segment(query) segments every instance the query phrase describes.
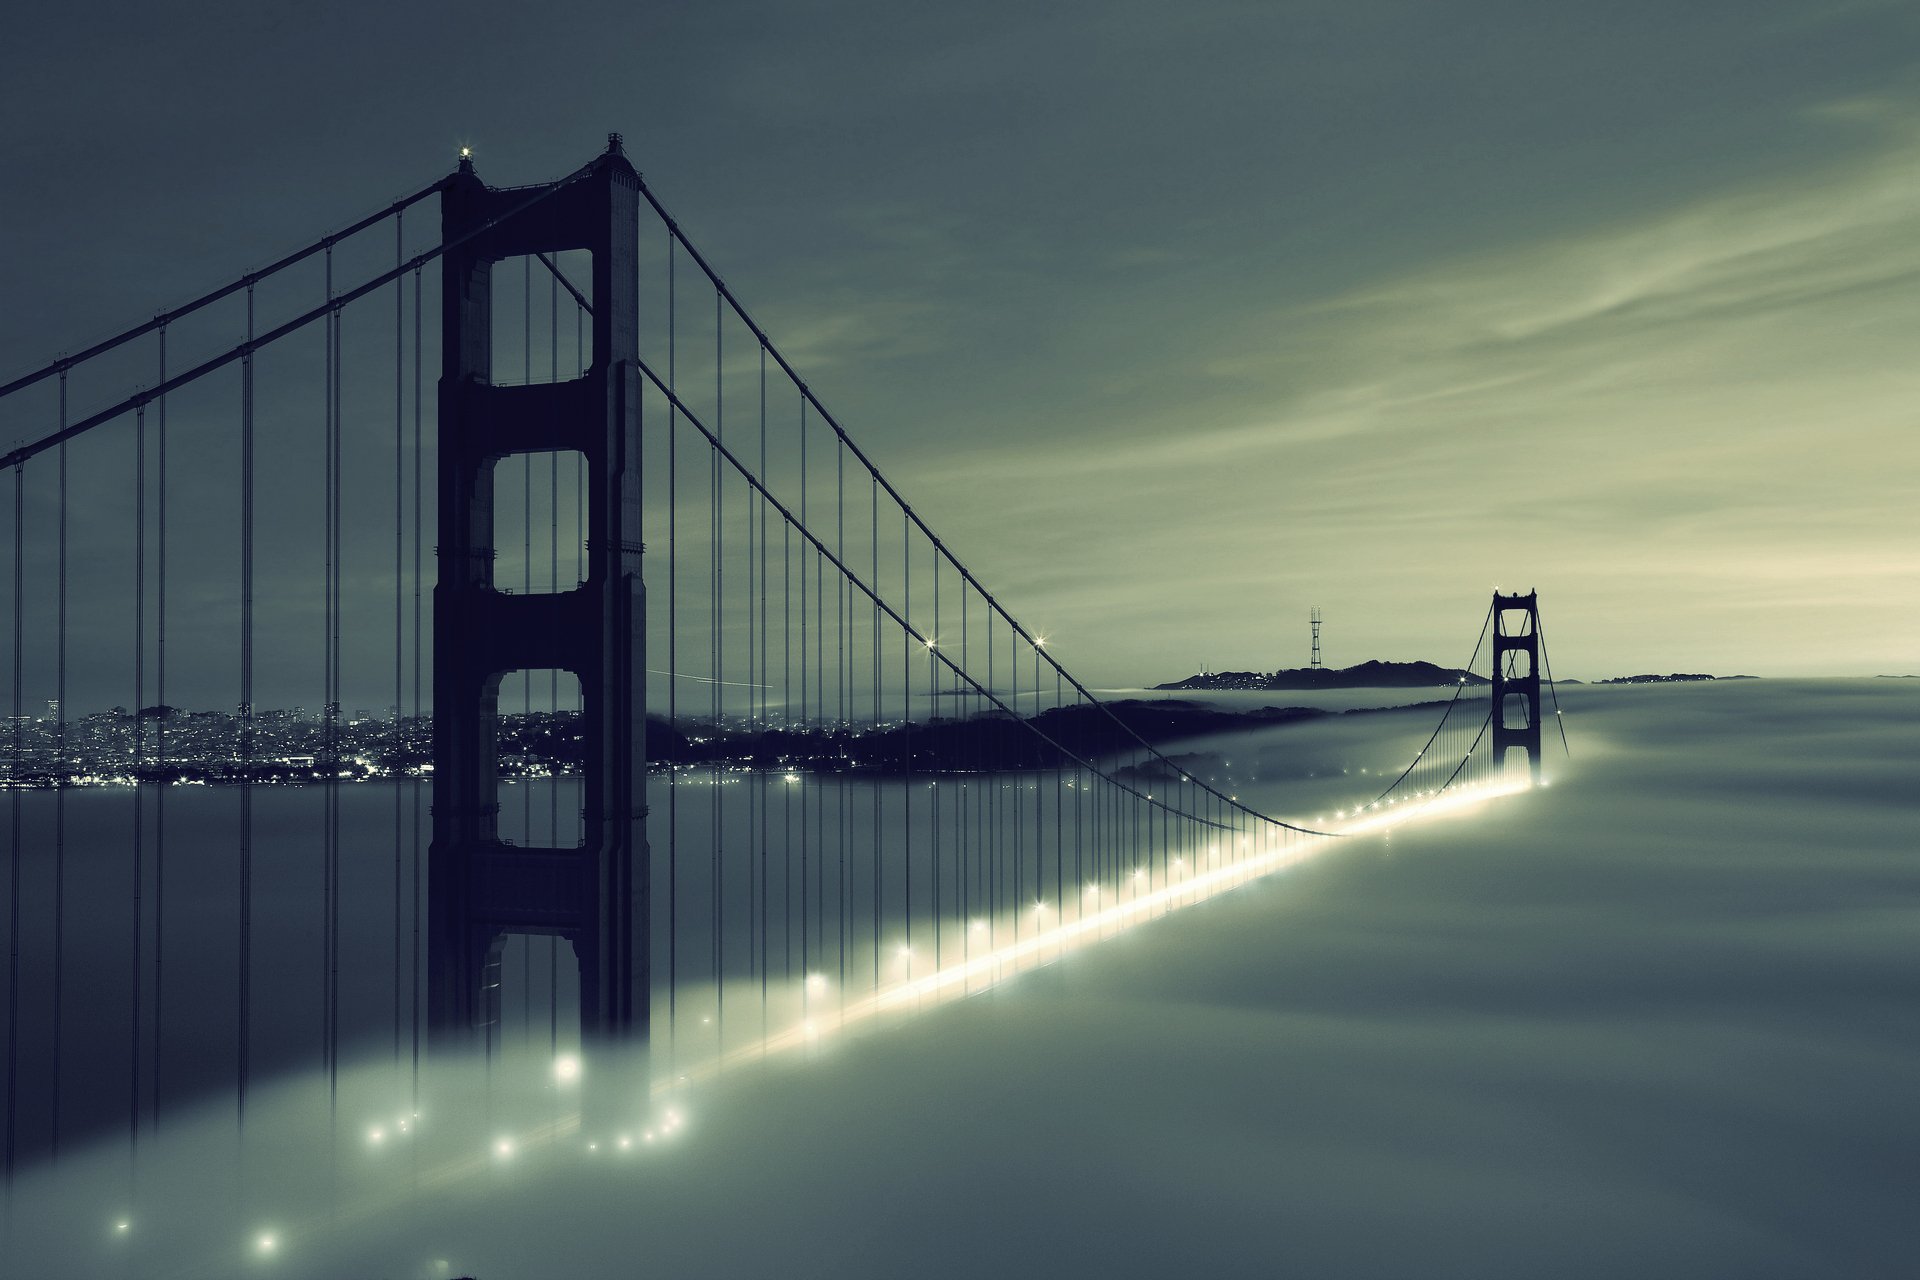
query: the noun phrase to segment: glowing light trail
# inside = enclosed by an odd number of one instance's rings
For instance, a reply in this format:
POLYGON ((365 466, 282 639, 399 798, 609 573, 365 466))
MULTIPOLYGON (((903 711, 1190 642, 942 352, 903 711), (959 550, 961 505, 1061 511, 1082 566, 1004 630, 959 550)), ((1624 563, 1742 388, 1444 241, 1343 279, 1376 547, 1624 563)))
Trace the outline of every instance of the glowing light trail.
MULTIPOLYGON (((835 1013, 812 1019, 725 1052, 700 1065, 683 1068, 675 1079, 655 1084, 654 1096, 663 1096, 747 1062, 818 1044, 825 1030, 841 1030, 899 1010, 972 994, 1047 960, 1304 861, 1324 849, 1332 838, 1362 835, 1468 810, 1494 799, 1527 791, 1530 784, 1524 780, 1449 790, 1424 802, 1354 821, 1327 836, 1262 836, 1267 847, 1215 869, 1180 874, 1158 889, 1139 888, 1124 900, 1033 931, 1011 943, 994 947, 920 977, 908 977, 845 1005, 835 1013)), ((1098 901, 1098 886, 1089 886, 1088 899, 1098 901)), ((1145 882, 1145 869, 1135 871, 1134 882, 1145 882)), ((974 931, 985 931, 986 921, 974 921, 974 931)), ((1032 915, 1045 916, 1045 903, 1032 915)), ((903 958, 912 954, 903 946, 898 953, 903 958)))

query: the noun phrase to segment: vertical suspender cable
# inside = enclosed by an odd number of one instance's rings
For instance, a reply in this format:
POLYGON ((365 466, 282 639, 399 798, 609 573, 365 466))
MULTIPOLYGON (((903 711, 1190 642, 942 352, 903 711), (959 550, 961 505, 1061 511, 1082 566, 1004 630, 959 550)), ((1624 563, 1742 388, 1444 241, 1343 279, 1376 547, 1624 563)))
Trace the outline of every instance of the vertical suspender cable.
MULTIPOLYGON (((851 798, 843 772, 835 779, 838 858, 838 999, 844 1014, 849 956, 852 945, 852 917, 851 798)), ((851 685, 853 657, 851 642, 853 601, 843 574, 837 577, 836 616, 837 653, 836 672, 838 725, 842 734, 849 732, 852 716, 851 685)), ((836 556, 846 564, 845 503, 845 447, 835 446, 835 518, 836 556)))
POLYGON ((1544 668, 1559 730, 1563 745, 1563 752, 1570 757, 1570 747, 1568 746, 1562 713, 1557 700, 1557 689, 1551 673, 1551 666, 1544 636, 1544 623, 1540 622, 1536 608, 1535 618, 1539 633, 1539 644, 1544 668))
MULTIPOLYGON (((932 879, 930 910, 934 943, 934 965, 936 973, 941 968, 942 952, 941 889, 942 882, 941 859, 940 798, 937 777, 930 785, 932 811, 930 816, 932 879)), ((938 696, 938 666, 933 649, 940 639, 940 576, 937 549, 929 545, 932 583, 932 621, 928 631, 927 661, 928 677, 927 694, 930 724, 937 717, 940 707, 938 696)))
MULTIPOLYGON (((402 715, 404 703, 404 573, 404 309, 404 277, 397 274, 394 281, 395 365, 393 576, 394 623, 393 674, 394 699, 389 730, 389 776, 393 778, 393 973, 392 1028, 393 1058, 396 1071, 400 1064, 402 1031, 404 790, 397 771, 402 759, 402 715)), ((404 262, 404 212, 395 216, 396 267, 404 262)))
MULTIPOLYGON (((523 594, 532 595, 532 485, 533 453, 522 454, 523 490, 523 594)), ((531 255, 523 256, 523 384, 532 384, 531 255)), ((524 1033, 530 1044, 532 1038, 533 995, 531 962, 532 946, 530 937, 521 937, 520 949, 522 962, 521 995, 524 1033)), ((521 751, 525 754, 532 723, 532 668, 522 671, 523 703, 520 730, 521 751)), ((522 846, 531 846, 533 807, 530 775, 522 774, 522 846)))
MULTIPOLYGON (((810 796, 814 779, 808 778, 809 785, 801 791, 800 818, 800 970, 803 980, 813 972, 809 910, 810 896, 808 827, 810 796)), ((808 674, 807 651, 808 585, 806 570, 806 550, 803 545, 800 556, 799 626, 799 706, 804 723, 807 717, 808 674)), ((800 478, 799 483, 800 523, 803 529, 807 526, 809 497, 808 454, 808 424, 804 400, 800 404, 799 435, 800 478)), ((807 724, 809 732, 817 731, 818 725, 807 724)))
POLYGON ((24 464, 14 466, 13 503, 11 714, 12 718, 10 774, 9 915, 8 1015, 4 1168, 5 1184, 11 1188, 16 1158, 17 1134, 18 1017, 20 957, 20 895, 22 827, 20 773, 22 753, 22 650, 24 602, 24 464))
MULTIPOLYGON (((323 574, 323 686, 321 762, 324 780, 335 770, 332 756, 334 707, 333 703, 331 649, 333 633, 332 496, 334 484, 332 436, 333 424, 333 327, 335 318, 330 307, 323 323, 323 531, 322 544, 323 574)), ((321 795, 322 815, 322 991, 320 1025, 323 1068, 332 1081, 330 1022, 327 1015, 331 1007, 331 908, 332 808, 327 801, 330 788, 323 780, 321 795)), ((332 295, 332 244, 326 247, 326 291, 329 302, 332 295)))
MULTIPOLYGON (((827 720, 827 711, 824 674, 825 646, 824 577, 825 557, 815 550, 814 626, 815 646, 815 687, 818 713, 817 720, 824 730, 827 720)), ((813 846, 815 851, 814 866, 815 879, 813 897, 815 920, 814 934, 820 955, 824 958, 826 941, 825 924, 825 831, 826 799, 823 793, 814 806, 815 833, 813 846)))
MULTIPOLYGON (((668 232, 668 385, 669 389, 668 476, 668 725, 678 731, 677 692, 679 680, 677 658, 677 565, 677 439, 678 399, 676 389, 677 350, 676 239, 668 232)), ((667 771, 668 811, 668 922, 669 944, 668 967, 668 1042, 669 1076, 673 1073, 677 1058, 678 868, 677 845, 677 798, 680 762, 674 760, 667 771)))
MULTIPOLYGON (((417 735, 422 729, 422 539, 423 535, 422 274, 417 266, 413 273, 414 293, 412 451, 413 455, 412 608, 412 695, 410 731, 417 735)), ((419 1103, 421 983, 420 979, 421 851, 421 779, 410 765, 411 809, 412 828, 410 854, 412 884, 409 898, 412 929, 410 945, 411 1033, 411 1099, 415 1110, 419 1103)))
MULTIPOLYGON (((790 522, 782 521, 782 669, 781 690, 783 727, 791 734, 795 723, 792 690, 792 602, 793 554, 790 522)), ((794 971, 793 936, 793 786, 787 785, 782 788, 783 826, 783 902, 782 914, 784 974, 790 982, 794 971)))
MULTIPOLYGON (((59 1156, 62 1115, 65 881, 65 795, 71 772, 67 757, 66 727, 68 718, 67 685, 68 565, 68 458, 65 440, 58 447, 58 471, 56 649, 55 799, 53 939, 54 955, 53 980, 52 1074, 50 1107, 52 1155, 59 1156)), ((64 430, 67 416, 67 371, 63 367, 59 376, 59 424, 64 430)))
POLYGON ((342 740, 344 690, 341 676, 343 647, 344 583, 343 543, 344 315, 337 306, 333 312, 333 404, 332 461, 334 481, 332 501, 332 530, 333 598, 331 674, 332 748, 327 793, 331 819, 331 864, 329 933, 330 971, 329 975, 328 1034, 330 1045, 329 1105, 336 1099, 340 1052, 339 1021, 340 988, 339 984, 342 840, 339 777, 342 740))
MULTIPOLYGON (((757 871, 759 880, 759 931, 762 1035, 765 1036, 768 1013, 768 945, 769 939, 768 886, 769 798, 763 785, 754 788, 760 800, 757 871)), ((760 713, 755 726, 763 737, 767 731, 768 694, 771 684, 767 668, 768 591, 767 546, 767 508, 763 499, 757 504, 758 522, 759 596, 760 630, 758 636, 759 703, 760 713)), ((768 474, 768 448, 765 344, 759 348, 759 471, 764 480, 768 474)))
MULTIPOLYGON (((870 786, 872 802, 872 845, 873 985, 877 991, 881 984, 881 937, 884 889, 881 788, 877 780, 870 786)), ((881 725, 881 610, 876 596, 872 610, 871 677, 871 708, 873 729, 877 736, 881 725)), ((879 580, 878 478, 870 478, 870 498, 871 580, 877 592, 879 580)), ((801 403, 802 423, 806 420, 806 402, 804 398, 801 403)))
MULTIPOLYGON (((548 453, 550 536, 549 591, 558 594, 558 535, 559 453, 548 453)), ((548 935, 547 953, 550 1050, 558 1054, 558 965, 557 936, 548 935)), ((558 384, 558 275, 550 273, 550 382, 558 384)), ((558 668, 549 668, 549 685, 547 749, 550 757, 557 745, 552 732, 558 721, 558 668)), ((558 823, 560 784, 556 775, 550 772, 548 778, 549 814, 549 848, 559 845, 558 823)))
MULTIPOLYGON (((342 486, 340 436, 341 419, 340 312, 330 306, 327 314, 325 367, 325 543, 324 563, 326 582, 324 673, 325 770, 322 795, 324 809, 323 912, 323 1053, 327 1071, 330 1120, 337 1106, 337 895, 339 847, 338 802, 340 688, 338 679, 340 634, 340 490, 342 486)), ((329 245, 326 266, 326 287, 329 303, 333 298, 332 251, 329 245)))
MULTIPOLYGON (((1015 737, 1015 758, 1011 763, 1016 771, 1012 778, 1013 797, 1012 828, 1012 877, 1008 903, 1012 914, 1013 934, 1016 944, 1021 938, 1022 928, 1025 861, 1025 770, 1021 768, 1026 745, 1023 737, 1015 737)), ((1016 719, 1021 717, 1019 683, 1021 665, 1017 653, 1018 638, 1009 625, 1008 659, 1012 713, 1016 719)))
MULTIPOLYGON (((724 684, 724 648, 722 640, 724 588, 724 520, 720 457, 717 450, 710 450, 711 594, 710 661, 713 725, 716 741, 723 732, 722 695, 724 684)), ((720 774, 717 756, 710 772, 711 849, 710 862, 712 953, 715 1008, 714 1018, 716 1062, 723 1061, 724 1031, 724 816, 720 800, 720 774)), ((724 444, 724 394, 721 298, 716 291, 714 299, 716 430, 724 444)))
MULTIPOLYGON (((1055 853, 1055 901, 1059 922, 1065 924, 1066 897, 1064 887, 1064 822, 1063 771, 1065 762, 1056 757, 1054 773, 1055 853)), ((1055 711, 1059 710, 1063 699, 1064 683, 1062 675, 1056 667, 1055 711)))
MULTIPOLYGON (((171 713, 166 696, 167 576, 168 561, 167 432, 166 396, 163 391, 157 398, 156 557, 156 635, 155 656, 156 678, 155 764, 158 774, 154 795, 155 814, 154 847, 154 973, 152 1116, 157 1129, 161 1109, 164 1033, 164 957, 167 766, 166 728, 171 713)), ((158 326, 159 386, 166 382, 166 324, 158 326)))
POLYGON ((902 613, 907 621, 901 632, 902 709, 903 715, 900 735, 902 762, 902 828, 904 946, 908 963, 907 976, 911 977, 913 952, 913 857, 911 739, 912 711, 911 644, 911 575, 910 526, 903 508, 901 523, 903 584, 902 613))
POLYGON ((146 499, 146 407, 143 402, 136 411, 135 484, 134 698, 131 761, 133 813, 132 834, 132 923, 131 1014, 129 1028, 129 1146, 136 1148, 141 1109, 143 1038, 142 1034, 144 845, 142 768, 144 756, 145 630, 146 499))
POLYGON ((247 347, 242 359, 241 432, 241 600, 239 740, 239 933, 237 953, 236 1123, 244 1128, 250 1068, 253 725, 254 440, 254 285, 250 280, 247 286, 247 347))

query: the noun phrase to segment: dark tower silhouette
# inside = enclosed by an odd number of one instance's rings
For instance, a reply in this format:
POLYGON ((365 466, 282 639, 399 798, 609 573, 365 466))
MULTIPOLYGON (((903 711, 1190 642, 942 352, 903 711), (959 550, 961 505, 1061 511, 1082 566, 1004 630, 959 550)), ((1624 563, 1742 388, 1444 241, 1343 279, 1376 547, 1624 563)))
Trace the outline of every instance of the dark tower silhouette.
POLYGON ((1531 780, 1537 785, 1541 779, 1541 720, 1537 591, 1506 596, 1496 591, 1493 598, 1492 750, 1497 769, 1504 770, 1509 748, 1520 748, 1527 752, 1531 780))
POLYGON ((579 969, 583 1043, 645 1040, 649 1010, 649 864, 645 833, 645 713, 637 283, 638 178, 613 134, 606 152, 582 172, 551 186, 493 190, 481 182, 466 158, 443 190, 443 372, 439 387, 438 577, 433 596, 434 745, 433 832, 429 866, 429 1028, 436 1045, 461 1047, 499 1019, 498 954, 507 934, 556 934, 572 943, 579 969), (503 845, 498 834, 496 715, 501 678, 516 669, 569 670, 582 689, 585 835, 578 849, 503 845), (585 456, 587 579, 572 591, 514 595, 495 589, 494 467, 508 455, 575 449, 585 456), (570 250, 591 253, 591 360, 585 375, 570 381, 527 386, 492 385, 492 267, 503 259, 570 250))
POLYGON ((1310 669, 1319 670, 1322 666, 1320 633, 1321 629, 1321 616, 1320 609, 1316 606, 1311 609, 1310 619, 1311 623, 1311 642, 1310 669))

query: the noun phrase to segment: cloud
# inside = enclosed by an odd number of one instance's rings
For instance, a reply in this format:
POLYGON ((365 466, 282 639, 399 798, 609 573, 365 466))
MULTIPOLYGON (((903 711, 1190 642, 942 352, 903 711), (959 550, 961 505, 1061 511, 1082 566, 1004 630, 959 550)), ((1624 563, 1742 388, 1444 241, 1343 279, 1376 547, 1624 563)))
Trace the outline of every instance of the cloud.
POLYGON ((1807 615, 1781 617, 1761 635, 1732 601, 1689 614, 1671 639, 1689 650, 1787 670, 1843 662, 1885 666, 1917 618, 1904 585, 1920 565, 1920 526, 1901 494, 1920 457, 1914 429, 1920 392, 1905 355, 1920 335, 1920 137, 1910 106, 1882 100, 1824 108, 1873 138, 1870 150, 1828 166, 1599 227, 1577 228, 1379 279, 1328 298, 1276 309, 1184 343, 1203 418, 1096 441, 1097 424, 1084 419, 1037 442, 1017 459, 962 460, 922 479, 944 506, 985 488, 1013 495, 1017 527, 1068 527, 1089 581, 1192 581, 1203 592, 1267 573, 1266 557, 1317 562, 1320 595, 1363 580, 1376 598, 1432 601, 1422 582, 1440 556, 1506 580, 1515 569, 1607 610, 1678 595, 1713 602, 1731 585, 1807 615), (1878 601, 1855 651, 1838 655, 1814 610, 1858 606, 1878 601), (1126 543, 1127 572, 1101 548, 1126 543))

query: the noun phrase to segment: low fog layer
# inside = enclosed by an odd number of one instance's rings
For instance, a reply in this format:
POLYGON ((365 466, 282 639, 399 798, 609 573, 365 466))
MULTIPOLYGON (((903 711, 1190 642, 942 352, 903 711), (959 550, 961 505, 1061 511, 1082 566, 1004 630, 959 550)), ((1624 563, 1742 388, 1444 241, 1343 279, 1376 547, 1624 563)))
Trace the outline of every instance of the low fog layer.
POLYGON ((1003 988, 788 1065, 747 1070, 694 1093, 651 1143, 586 1152, 584 1135, 537 1136, 567 1106, 562 1091, 501 1076, 496 1113, 448 1102, 422 1119, 436 1149, 473 1154, 457 1178, 421 1178, 396 1132, 370 1143, 368 1123, 392 1124, 398 1085, 379 1071, 345 1085, 337 1167, 326 1154, 324 1092, 298 1083, 262 1103, 253 1132, 283 1135, 237 1162, 226 1112, 181 1121, 143 1144, 134 1207, 121 1144, 23 1178, 8 1209, 6 1272, 19 1275, 546 1276, 1299 1275, 1321 1277, 1896 1277, 1920 1254, 1919 1180, 1920 888, 1911 774, 1920 752, 1920 686, 1860 680, 1586 689, 1563 693, 1575 755, 1549 754, 1551 786, 1459 816, 1336 845, 1300 867, 1087 950, 1003 988))

